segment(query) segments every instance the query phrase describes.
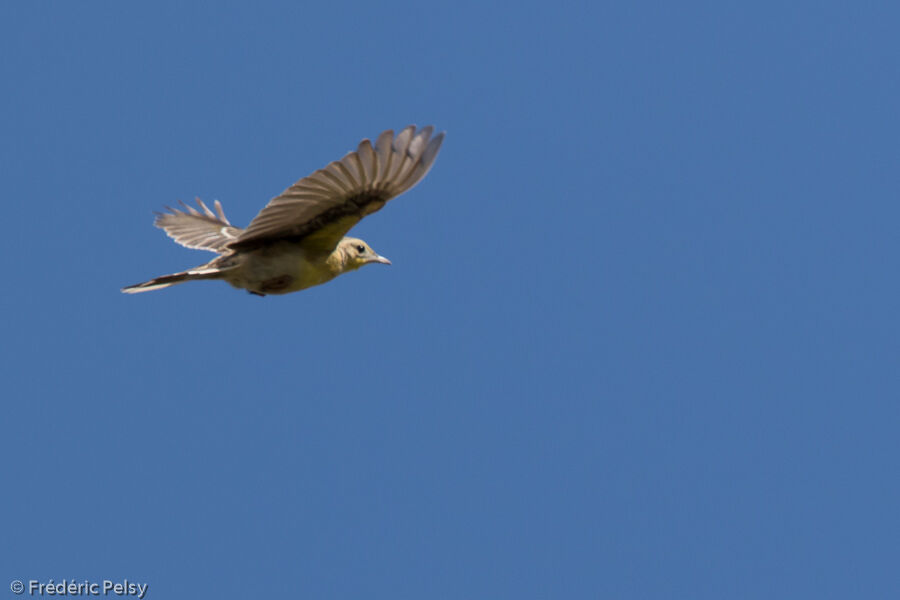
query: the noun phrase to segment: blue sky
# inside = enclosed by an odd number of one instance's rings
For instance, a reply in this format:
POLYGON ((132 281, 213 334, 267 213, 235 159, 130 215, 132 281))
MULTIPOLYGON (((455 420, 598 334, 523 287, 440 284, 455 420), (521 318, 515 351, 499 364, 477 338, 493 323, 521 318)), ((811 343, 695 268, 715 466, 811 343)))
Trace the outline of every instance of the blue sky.
POLYGON ((3 166, 3 408, 0 576, 8 580, 122 580, 150 583, 148 598, 897 598, 900 546, 898 276, 900 47, 892 3, 526 3, 488 3, 6 3, 0 10, 0 162, 3 166), (434 169, 420 185, 353 229, 394 265, 368 268, 298 294, 260 299, 212 281, 127 297, 119 287, 205 262, 211 255, 178 247, 152 226, 153 211, 194 196, 222 202, 233 224, 245 225, 274 194, 378 133, 412 123, 433 124, 448 135, 434 169))

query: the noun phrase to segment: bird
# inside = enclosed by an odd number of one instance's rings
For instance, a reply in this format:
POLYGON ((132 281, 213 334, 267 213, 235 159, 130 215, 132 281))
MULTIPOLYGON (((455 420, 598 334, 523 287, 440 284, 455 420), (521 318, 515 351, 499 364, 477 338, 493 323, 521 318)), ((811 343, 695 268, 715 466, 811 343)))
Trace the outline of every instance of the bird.
POLYGON ((122 292, 132 294, 165 288, 188 281, 221 280, 257 296, 291 293, 324 283, 368 264, 391 264, 390 260, 378 254, 363 240, 345 235, 363 218, 379 210, 391 199, 407 191, 423 179, 433 165, 444 139, 444 132, 435 135, 432 125, 421 128, 411 125, 394 134, 393 130, 383 131, 374 142, 364 138, 355 151, 301 179, 270 201, 244 229, 231 225, 219 201, 214 202, 215 213, 200 198, 196 199, 199 209, 180 201, 181 209, 167 207, 167 212, 157 214, 154 224, 181 246, 215 252, 218 256, 209 262, 186 271, 160 276, 144 282, 122 288, 122 292))

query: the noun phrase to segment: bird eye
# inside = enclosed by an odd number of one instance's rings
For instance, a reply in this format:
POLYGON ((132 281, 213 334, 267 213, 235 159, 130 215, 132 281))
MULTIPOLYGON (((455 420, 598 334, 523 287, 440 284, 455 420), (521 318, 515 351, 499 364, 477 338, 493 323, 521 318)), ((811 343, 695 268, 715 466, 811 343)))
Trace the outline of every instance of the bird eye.
POLYGON ((365 250, 364 246, 360 245, 357 245, 356 248, 358 252, 358 253, 362 254, 365 250))

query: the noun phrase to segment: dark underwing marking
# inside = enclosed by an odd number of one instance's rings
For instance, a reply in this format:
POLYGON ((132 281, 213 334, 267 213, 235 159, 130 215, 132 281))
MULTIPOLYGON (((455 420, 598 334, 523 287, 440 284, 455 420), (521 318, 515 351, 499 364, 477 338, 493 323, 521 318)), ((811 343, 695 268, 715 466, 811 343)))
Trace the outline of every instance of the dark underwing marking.
POLYGON ((284 291, 286 289, 293 283, 294 279, 291 275, 283 275, 263 281, 259 287, 259 291, 267 293, 276 293, 280 291, 284 291))

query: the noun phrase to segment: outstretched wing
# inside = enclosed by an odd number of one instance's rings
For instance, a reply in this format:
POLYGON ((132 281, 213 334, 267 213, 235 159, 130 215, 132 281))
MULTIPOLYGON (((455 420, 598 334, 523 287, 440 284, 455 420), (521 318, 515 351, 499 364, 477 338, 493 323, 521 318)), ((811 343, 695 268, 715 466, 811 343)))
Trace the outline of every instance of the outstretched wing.
POLYGON ((367 139, 363 140, 355 151, 302 179, 268 203, 234 242, 227 244, 232 249, 248 249, 281 240, 302 241, 310 250, 330 252, 345 234, 362 218, 380 209, 387 201, 411 188, 423 178, 432 166, 444 137, 443 132, 433 137, 433 126, 424 127, 418 131, 411 125, 395 135, 392 130, 384 131, 373 144, 367 139))
POLYGON ((217 199, 214 203, 216 215, 197 197, 197 203, 203 211, 202 213, 183 202, 179 201, 184 210, 174 209, 168 206, 169 213, 158 213, 154 225, 164 230, 169 237, 179 244, 190 248, 208 250, 219 253, 225 251, 228 243, 237 239, 243 230, 231 225, 225 216, 221 204, 217 199))

